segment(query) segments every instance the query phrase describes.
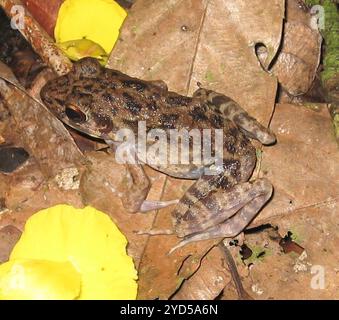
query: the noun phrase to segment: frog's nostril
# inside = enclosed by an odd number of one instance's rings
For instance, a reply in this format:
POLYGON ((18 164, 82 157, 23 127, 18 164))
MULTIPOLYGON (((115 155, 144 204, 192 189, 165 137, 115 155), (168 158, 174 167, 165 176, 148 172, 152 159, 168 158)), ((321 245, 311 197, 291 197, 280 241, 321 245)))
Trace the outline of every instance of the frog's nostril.
POLYGON ((70 120, 76 123, 82 123, 86 121, 87 119, 86 114, 82 112, 82 111, 77 108, 73 106, 67 106, 65 110, 66 115, 68 118, 70 120))

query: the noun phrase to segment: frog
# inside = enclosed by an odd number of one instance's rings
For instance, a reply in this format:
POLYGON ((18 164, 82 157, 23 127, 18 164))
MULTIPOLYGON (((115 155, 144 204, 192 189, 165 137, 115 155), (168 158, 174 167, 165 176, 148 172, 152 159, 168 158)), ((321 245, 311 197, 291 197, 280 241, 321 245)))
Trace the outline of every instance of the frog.
MULTIPOLYGON (((276 141, 276 137, 272 131, 261 124, 244 110, 237 102, 223 94, 203 87, 198 82, 198 89, 189 97, 169 90, 165 82, 161 80, 144 80, 129 76, 118 70, 102 67, 96 59, 87 57, 74 62, 72 71, 47 82, 40 92, 41 101, 57 118, 67 125, 84 134, 103 140, 116 151, 122 142, 116 137, 120 129, 126 128, 138 135, 138 122, 144 122, 147 133, 154 129, 160 129, 166 132, 171 130, 196 129, 200 132, 207 129, 219 130, 222 134, 222 150, 221 163, 217 170, 205 171, 215 165, 210 163, 194 163, 190 152, 188 163, 177 163, 155 164, 143 159, 134 164, 128 164, 135 186, 128 189, 123 205, 131 212, 145 211, 167 206, 163 203, 151 204, 146 201, 148 191, 147 178, 142 166, 147 165, 173 178, 193 180, 193 184, 174 205, 171 215, 173 226, 173 231, 181 241, 171 250, 173 251, 191 242, 221 238, 233 238, 242 232, 252 221, 272 196, 273 186, 267 178, 251 179, 257 161, 256 150, 250 139, 258 140, 262 145, 273 145, 276 141)), ((155 230, 150 230, 147 234, 160 234, 155 230)), ((216 144, 211 142, 211 149, 216 148, 216 144)))

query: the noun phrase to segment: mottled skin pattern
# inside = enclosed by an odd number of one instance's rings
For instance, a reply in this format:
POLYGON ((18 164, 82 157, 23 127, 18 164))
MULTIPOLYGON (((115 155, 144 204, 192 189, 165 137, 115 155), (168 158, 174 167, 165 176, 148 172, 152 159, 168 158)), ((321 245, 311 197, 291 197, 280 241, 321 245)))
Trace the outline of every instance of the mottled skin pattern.
MULTIPOLYGON (((221 94, 199 88, 191 98, 168 91, 166 84, 161 81, 145 81, 130 77, 118 71, 102 68, 94 59, 86 58, 75 63, 73 71, 66 75, 52 80, 45 85, 41 92, 41 97, 46 106, 61 120, 72 127, 84 133, 110 142, 115 140, 115 133, 122 128, 128 128, 137 133, 138 121, 146 121, 147 131, 154 128, 167 129, 223 129, 223 172, 218 175, 204 175, 202 168, 195 165, 169 164, 165 167, 153 165, 155 169, 175 177, 197 180, 185 194, 173 210, 174 227, 178 237, 185 237, 180 246, 192 241, 214 238, 235 236, 245 228, 271 196, 273 186, 265 179, 259 179, 253 182, 248 182, 256 163, 256 153, 248 138, 254 138, 265 144, 275 143, 275 136, 251 117, 236 102, 221 94)), ((136 202, 139 206, 130 211, 136 211, 142 202, 139 197, 136 202)))

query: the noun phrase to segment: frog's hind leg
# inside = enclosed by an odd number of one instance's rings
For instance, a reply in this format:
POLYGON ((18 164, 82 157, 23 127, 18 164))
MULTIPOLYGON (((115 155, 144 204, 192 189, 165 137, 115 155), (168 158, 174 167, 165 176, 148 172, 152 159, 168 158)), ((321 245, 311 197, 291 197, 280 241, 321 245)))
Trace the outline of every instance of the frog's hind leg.
POLYGON ((197 203, 201 206, 200 210, 204 209, 205 210, 214 211, 213 217, 218 216, 221 222, 203 231, 188 235, 176 246, 172 248, 169 254, 178 248, 192 242, 210 239, 232 237, 238 235, 250 223, 272 195, 273 188, 270 182, 266 179, 258 179, 252 183, 248 182, 237 185, 229 191, 221 190, 214 192, 212 197, 208 197, 197 203))
POLYGON ((222 94, 212 91, 201 88, 194 93, 194 96, 199 96, 208 101, 213 106, 222 113, 222 115, 236 124, 239 128, 247 137, 252 138, 259 140, 262 144, 267 145, 273 144, 276 140, 275 136, 270 130, 266 128, 262 125, 255 119, 248 114, 240 105, 230 98, 222 94))

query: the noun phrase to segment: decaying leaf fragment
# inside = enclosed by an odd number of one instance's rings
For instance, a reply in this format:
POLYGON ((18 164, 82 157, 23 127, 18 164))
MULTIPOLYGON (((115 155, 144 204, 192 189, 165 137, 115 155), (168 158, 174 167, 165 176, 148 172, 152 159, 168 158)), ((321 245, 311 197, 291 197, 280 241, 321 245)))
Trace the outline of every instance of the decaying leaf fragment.
POLYGON ((187 280, 185 280, 178 291, 171 299, 176 300, 209 300, 213 299, 221 293, 224 288, 231 281, 231 278, 227 268, 223 262, 224 257, 219 249, 216 247, 211 250, 207 256, 202 259, 201 266, 198 271, 187 280))
POLYGON ((277 77, 283 88, 287 91, 289 95, 296 96, 304 94, 309 90, 313 82, 320 62, 322 38, 320 32, 315 28, 310 11, 306 8, 300 5, 300 1, 296 0, 287 0, 287 20, 285 24, 282 46, 276 62, 271 70, 277 77))

